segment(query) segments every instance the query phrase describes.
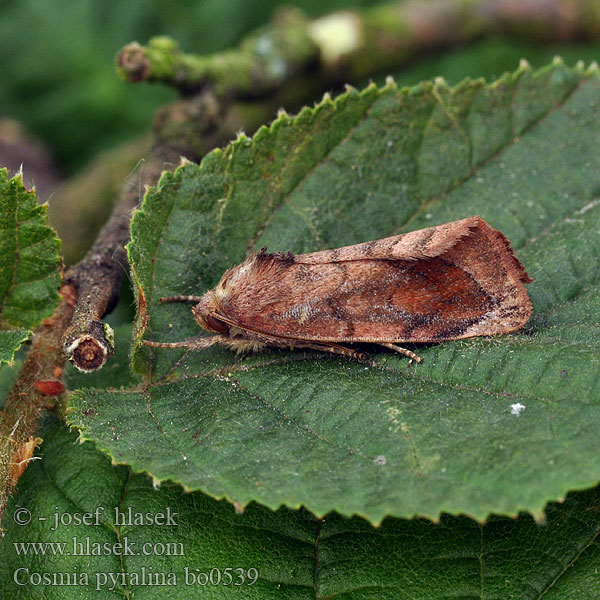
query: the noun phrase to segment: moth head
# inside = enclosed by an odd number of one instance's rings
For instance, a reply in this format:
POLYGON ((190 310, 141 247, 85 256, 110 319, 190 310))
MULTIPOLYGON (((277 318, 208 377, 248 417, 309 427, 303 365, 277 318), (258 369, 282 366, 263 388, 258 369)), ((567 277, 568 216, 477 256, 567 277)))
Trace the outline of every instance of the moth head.
POLYGON ((220 307, 223 303, 226 303, 232 291, 241 287, 250 275, 257 257, 252 256, 241 264, 225 272, 220 281, 215 288, 206 292, 192 310, 195 318, 199 325, 208 331, 225 335, 229 335, 229 325, 222 319, 220 307))
POLYGON ((217 311, 218 307, 214 290, 210 290, 200 298, 199 302, 192 308, 193 315, 200 326, 206 330, 215 333, 227 335, 229 332, 229 325, 220 319, 217 311))

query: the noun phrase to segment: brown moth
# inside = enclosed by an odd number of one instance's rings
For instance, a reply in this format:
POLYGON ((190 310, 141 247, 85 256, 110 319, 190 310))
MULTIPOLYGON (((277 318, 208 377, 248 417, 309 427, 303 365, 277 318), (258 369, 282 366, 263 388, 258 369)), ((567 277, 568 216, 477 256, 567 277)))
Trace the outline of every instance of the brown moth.
POLYGON ((512 332, 524 325, 532 313, 532 307, 524 284, 532 281, 513 252, 508 239, 476 215, 462 220, 361 244, 300 255, 289 253, 268 253, 263 249, 225 273, 217 286, 202 296, 177 296, 162 298, 162 302, 181 301, 196 303, 191 311, 202 328, 217 335, 209 336, 200 335, 177 343, 143 342, 148 346, 200 350, 217 343, 238 351, 257 351, 267 346, 283 348, 307 348, 357 358, 363 354, 341 344, 348 343, 377 344, 421 361, 414 353, 395 344, 437 342, 512 332))

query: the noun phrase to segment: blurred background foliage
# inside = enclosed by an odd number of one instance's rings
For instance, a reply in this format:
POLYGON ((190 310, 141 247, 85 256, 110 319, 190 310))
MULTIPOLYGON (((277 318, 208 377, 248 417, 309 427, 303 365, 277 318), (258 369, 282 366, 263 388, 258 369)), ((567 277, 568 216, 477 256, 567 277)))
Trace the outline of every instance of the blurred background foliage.
MULTIPOLYGON (((76 173, 99 152, 115 146, 149 130, 153 113, 160 106, 176 97, 176 92, 161 85, 129 85, 116 76, 115 57, 123 45, 134 40, 144 43, 152 36, 166 34, 177 40, 185 52, 212 53, 234 46, 246 33, 267 22, 279 7, 293 3, 268 0, 127 1, 110 0, 4 0, 0 4, 0 51, 3 67, 0 71, 0 116, 13 118, 45 143, 54 157, 62 174, 67 176, 76 173)), ((600 44, 546 45, 496 36, 483 39, 467 46, 425 55, 394 74, 399 83, 408 85, 440 75, 455 84, 467 76, 492 79, 516 67, 523 56, 534 66, 541 66, 560 53, 569 65, 580 59, 588 62, 600 56, 600 44)), ((319 16, 339 9, 367 7, 379 4, 373 0, 295 0, 294 4, 310 16, 319 16)))
MULTIPOLYGON (((177 40, 185 51, 204 54, 226 49, 236 44, 244 34, 266 22, 282 3, 275 0, 208 0, 190 1, 90 0, 5 0, 0 3, 0 51, 3 67, 0 73, 0 114, 14 118, 47 143, 56 157, 63 172, 69 175, 79 169, 97 153, 148 129, 154 110, 177 96, 175 91, 159 85, 128 85, 116 76, 115 57, 122 46, 134 40, 144 43, 152 36, 166 34, 177 40)), ((318 15, 347 6, 373 5, 373 0, 303 0, 297 4, 310 15, 318 15)))

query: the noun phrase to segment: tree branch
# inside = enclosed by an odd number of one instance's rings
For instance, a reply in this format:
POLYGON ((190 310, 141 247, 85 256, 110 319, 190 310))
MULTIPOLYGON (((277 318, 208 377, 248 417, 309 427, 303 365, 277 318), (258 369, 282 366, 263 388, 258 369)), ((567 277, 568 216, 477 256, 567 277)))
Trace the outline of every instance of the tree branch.
POLYGON ((71 323, 64 333, 62 344, 65 354, 80 371, 89 372, 101 368, 114 352, 114 341, 111 327, 99 320, 113 309, 117 302, 123 276, 127 268, 125 245, 129 237, 129 222, 132 210, 138 202, 137 191, 128 190, 123 192, 112 214, 84 259, 65 273, 64 281, 78 290, 78 298, 71 323))
POLYGON ((145 47, 136 42, 126 45, 119 54, 117 60, 118 71, 124 79, 131 82, 145 81, 163 81, 186 93, 195 92, 209 86, 213 88, 218 96, 245 97, 259 97, 274 93, 285 82, 295 77, 299 72, 318 60, 318 48, 307 32, 308 21, 298 10, 289 8, 279 12, 272 24, 246 38, 239 49, 206 56, 183 54, 175 41, 167 37, 155 37, 145 47))
POLYGON ((501 33, 542 42, 570 41, 580 39, 598 39, 600 35, 600 7, 597 0, 410 0, 405 2, 386 4, 362 11, 345 11, 331 14, 311 21, 294 9, 283 9, 270 25, 252 34, 241 43, 238 49, 219 54, 200 56, 183 53, 174 41, 167 37, 154 38, 145 46, 135 43, 124 46, 118 57, 119 74, 128 81, 161 81, 186 92, 212 87, 218 95, 241 98, 265 96, 273 93, 301 77, 307 76, 321 81, 322 87, 360 80, 379 72, 398 67, 417 55, 431 50, 459 45, 491 33, 501 33))

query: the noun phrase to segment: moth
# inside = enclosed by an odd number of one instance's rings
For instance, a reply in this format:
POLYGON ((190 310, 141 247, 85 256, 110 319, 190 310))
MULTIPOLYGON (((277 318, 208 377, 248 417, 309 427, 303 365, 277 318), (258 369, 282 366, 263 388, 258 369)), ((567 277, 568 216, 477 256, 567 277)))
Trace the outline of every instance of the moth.
POLYGON ((239 352, 257 351, 267 347, 317 350, 359 359, 365 354, 345 344, 364 343, 375 344, 403 354, 418 362, 422 359, 399 343, 432 343, 513 332, 523 326, 531 316, 532 306, 524 284, 532 281, 515 255, 507 238, 476 215, 468 218, 404 234, 350 246, 299 255, 288 253, 269 253, 264 248, 224 274, 216 287, 201 296, 174 296, 161 298, 162 302, 194 302, 192 313, 200 327, 216 335, 200 335, 175 343, 144 341, 149 347, 201 350, 217 343, 239 352))

